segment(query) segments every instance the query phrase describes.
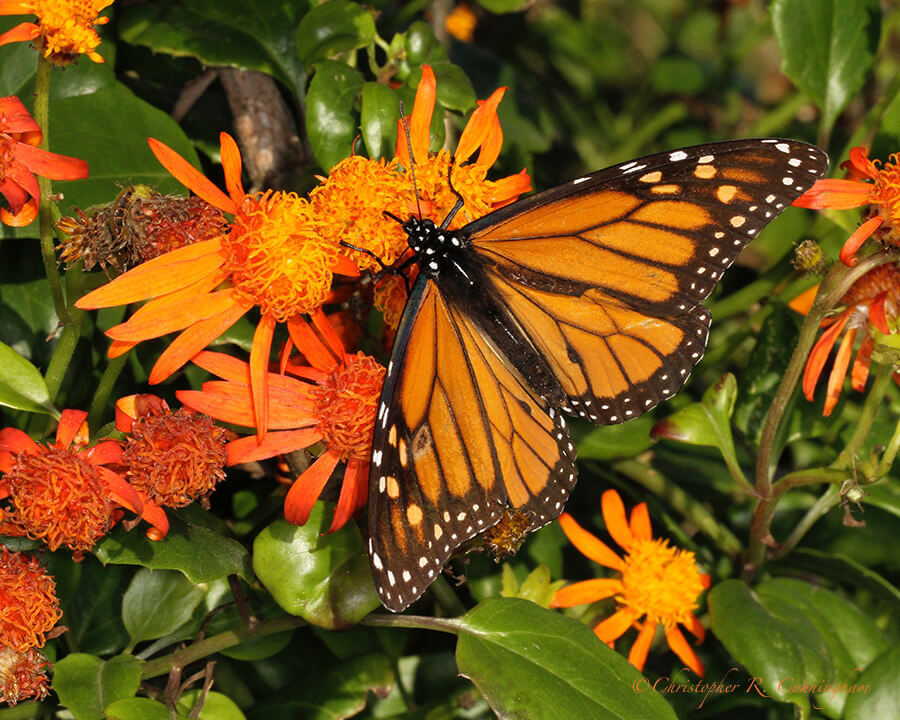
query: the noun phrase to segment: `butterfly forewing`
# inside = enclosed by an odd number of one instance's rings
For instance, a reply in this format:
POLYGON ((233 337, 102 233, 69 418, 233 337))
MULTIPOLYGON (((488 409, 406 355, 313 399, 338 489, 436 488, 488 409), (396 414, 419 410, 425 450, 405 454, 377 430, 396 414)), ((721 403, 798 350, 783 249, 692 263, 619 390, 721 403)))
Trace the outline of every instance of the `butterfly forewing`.
MULTIPOLYGON (((675 394, 704 353, 710 317, 700 304, 746 244, 825 171, 828 158, 816 147, 790 140, 764 139, 713 144, 662 153, 595 173, 495 212, 465 227, 475 254, 481 259, 489 286, 484 292, 499 298, 549 364, 568 399, 568 409, 600 424, 621 422, 637 416, 675 394)), ((528 367, 518 368, 528 379, 528 367)))
POLYGON ((496 523, 507 505, 530 514, 532 530, 557 517, 575 480, 574 449, 566 433, 562 413, 546 409, 496 351, 488 338, 442 296, 435 283, 422 278, 414 291, 396 342, 376 423, 370 483, 370 559, 378 593, 386 607, 399 612, 421 595, 453 552, 462 543, 496 523))

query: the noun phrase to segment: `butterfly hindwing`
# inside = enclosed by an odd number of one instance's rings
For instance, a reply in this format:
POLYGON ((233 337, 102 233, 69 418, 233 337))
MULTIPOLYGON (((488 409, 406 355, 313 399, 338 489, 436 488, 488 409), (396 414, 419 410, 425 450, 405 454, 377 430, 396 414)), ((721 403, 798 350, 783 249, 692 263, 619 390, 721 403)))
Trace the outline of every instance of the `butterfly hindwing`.
POLYGON ((369 494, 370 560, 378 592, 386 607, 399 612, 420 596, 459 545, 497 523, 507 505, 531 515, 531 530, 557 517, 575 480, 574 449, 568 437, 562 413, 545 407, 503 360, 484 333, 442 295, 436 284, 422 277, 414 290, 398 333, 376 422, 369 494))
MULTIPOLYGON (((604 170, 513 204, 464 227, 487 284, 485 291, 505 307, 550 366, 567 399, 567 409, 602 425, 634 418, 677 392, 702 356, 708 333, 710 314, 700 305, 744 246, 827 169, 827 157, 816 147, 790 140, 766 139, 711 144, 662 153, 604 170)), ((528 379, 528 367, 518 368, 528 379)))

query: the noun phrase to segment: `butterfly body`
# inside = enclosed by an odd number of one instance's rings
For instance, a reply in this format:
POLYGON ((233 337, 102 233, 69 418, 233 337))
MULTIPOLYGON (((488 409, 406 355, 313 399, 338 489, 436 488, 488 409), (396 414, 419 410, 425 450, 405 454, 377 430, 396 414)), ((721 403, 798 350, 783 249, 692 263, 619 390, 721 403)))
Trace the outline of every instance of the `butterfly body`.
POLYGON ((505 207, 454 231, 414 217, 403 223, 420 270, 398 330, 376 420, 370 476, 369 555, 377 589, 386 607, 397 612, 421 595, 457 547, 497 522, 507 507, 530 518, 529 532, 557 518, 576 480, 575 451, 566 431, 565 414, 578 415, 597 424, 616 424, 636 417, 677 392, 703 354, 711 318, 701 303, 745 244, 825 171, 828 159, 816 148, 797 141, 766 139, 713 144, 662 153, 594 173, 505 207))

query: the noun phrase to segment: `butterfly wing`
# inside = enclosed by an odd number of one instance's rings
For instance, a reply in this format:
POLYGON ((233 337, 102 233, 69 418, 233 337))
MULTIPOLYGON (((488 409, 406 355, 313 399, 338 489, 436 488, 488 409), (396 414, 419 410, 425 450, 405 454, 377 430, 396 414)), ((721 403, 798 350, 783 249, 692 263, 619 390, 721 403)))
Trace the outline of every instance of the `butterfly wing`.
POLYGON ((497 523, 507 505, 530 515, 533 530, 557 517, 575 480, 574 449, 567 435, 563 413, 545 407, 498 352, 489 338, 457 307, 447 301, 434 282, 420 276, 407 305, 391 357, 375 427, 369 491, 369 556, 376 587, 385 606, 398 613, 421 595, 459 545, 497 523))
MULTIPOLYGON (((718 143, 662 153, 604 170, 509 206, 465 226, 486 286, 483 292, 507 310, 549 365, 567 400, 565 408, 600 424, 618 423, 635 417, 676 392, 702 356, 708 335, 709 312, 700 305, 744 246, 827 169, 827 156, 816 147, 792 140, 766 139, 718 143)), ((519 371, 534 388, 542 378, 530 378, 529 364, 520 362, 519 371)))

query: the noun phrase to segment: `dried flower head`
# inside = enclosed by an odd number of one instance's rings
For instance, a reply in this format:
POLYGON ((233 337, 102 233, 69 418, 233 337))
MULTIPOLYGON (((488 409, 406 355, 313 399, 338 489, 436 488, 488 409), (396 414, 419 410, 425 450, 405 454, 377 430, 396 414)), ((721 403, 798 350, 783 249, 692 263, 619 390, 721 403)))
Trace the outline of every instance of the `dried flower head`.
POLYGON ((55 590, 55 582, 35 558, 29 554, 9 551, 4 546, 0 552, 0 647, 8 647, 21 654, 32 648, 44 646, 47 636, 62 616, 55 590))
POLYGON ((483 545, 487 553, 498 563, 516 554, 521 547, 528 535, 528 530, 533 520, 530 514, 507 509, 499 521, 485 532, 482 536, 483 545))
POLYGON ((33 648, 20 652, 10 647, 0 647, 0 700, 5 702, 11 707, 24 700, 41 700, 49 694, 49 679, 46 675, 51 665, 39 650, 33 648))

